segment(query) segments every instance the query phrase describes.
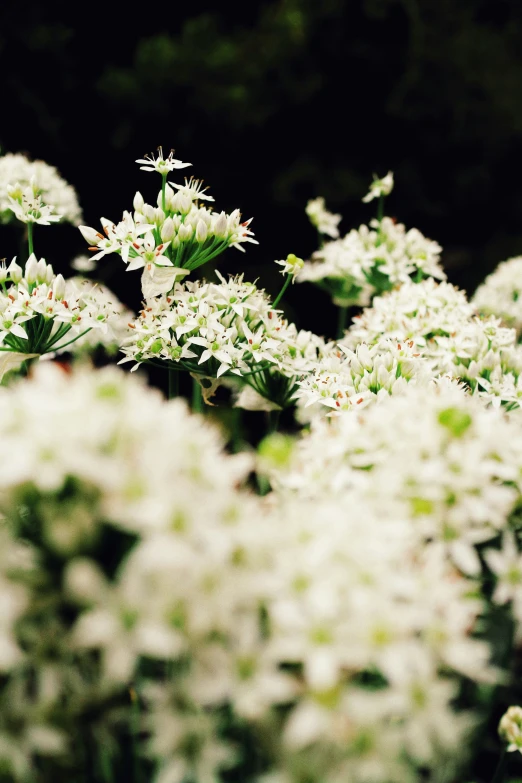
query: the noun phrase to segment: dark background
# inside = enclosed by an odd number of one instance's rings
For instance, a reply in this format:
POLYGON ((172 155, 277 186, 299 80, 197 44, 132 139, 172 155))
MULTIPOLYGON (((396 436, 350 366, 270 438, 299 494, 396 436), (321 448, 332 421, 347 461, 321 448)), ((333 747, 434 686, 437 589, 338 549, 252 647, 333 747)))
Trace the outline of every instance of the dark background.
MULTIPOLYGON (((3 113, 0 138, 3 151, 23 151, 54 164, 79 192, 87 224, 97 226, 100 215, 118 220, 138 188, 152 202, 160 177, 140 171, 133 161, 160 144, 195 165, 187 171, 206 180, 219 208, 240 207, 245 218, 253 215, 258 247, 248 246, 246 257, 231 249, 218 263, 222 272, 244 270, 274 293, 282 280, 271 262, 292 252, 307 258, 316 246, 316 236, 303 211, 308 198, 323 194, 330 209, 344 213, 343 230, 372 218, 374 209, 360 203, 373 172, 395 171, 396 185, 387 212, 442 243, 449 280, 471 291, 499 261, 522 252, 522 2, 513 0, 267 0, 239 5, 222 0, 131 6, 30 0, 0 5, 0 66, 3 113)), ((294 287, 285 304, 300 326, 332 334, 335 318, 328 297, 308 284, 294 287)), ((37 228, 37 249, 60 269, 86 245, 73 228, 37 228)), ((138 274, 125 275, 121 263, 102 261, 110 285, 132 307, 140 303, 138 274)), ((11 255, 15 239, 3 228, 1 255, 11 255)))

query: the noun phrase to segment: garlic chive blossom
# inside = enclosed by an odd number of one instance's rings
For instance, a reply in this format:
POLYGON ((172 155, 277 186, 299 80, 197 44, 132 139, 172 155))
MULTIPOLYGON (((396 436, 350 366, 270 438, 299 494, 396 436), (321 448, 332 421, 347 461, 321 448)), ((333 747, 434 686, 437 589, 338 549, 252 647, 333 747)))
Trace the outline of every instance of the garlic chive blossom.
POLYGON ((172 153, 165 159, 160 147, 158 157, 151 156, 137 161, 145 171, 156 171, 162 175, 162 188, 157 197, 156 206, 146 203, 141 193, 137 192, 133 202, 134 212, 124 212, 122 220, 117 224, 102 218, 103 233, 85 226, 79 228, 95 254, 92 259, 97 260, 110 253, 118 253, 127 265, 127 271, 142 268, 148 283, 149 295, 153 296, 168 292, 183 275, 201 266, 217 256, 230 246, 243 251, 243 243, 249 242, 257 244, 249 227, 252 220, 242 221, 240 212, 236 209, 232 213, 216 212, 201 203, 214 201, 198 179, 191 178, 182 184, 176 183, 169 184, 166 180, 171 171, 190 165, 173 158, 172 153), (161 281, 155 289, 154 282, 157 267, 162 267, 160 277, 161 281))

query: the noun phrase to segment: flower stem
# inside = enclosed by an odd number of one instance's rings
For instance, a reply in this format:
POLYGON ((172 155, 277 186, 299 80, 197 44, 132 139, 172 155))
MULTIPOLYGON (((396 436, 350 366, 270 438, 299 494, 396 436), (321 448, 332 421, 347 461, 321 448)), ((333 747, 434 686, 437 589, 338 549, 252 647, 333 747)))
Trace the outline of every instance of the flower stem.
POLYGON ((283 286, 281 290, 274 301, 272 305, 274 309, 282 298, 287 288, 291 281, 292 277, 292 275, 287 275, 286 279, 283 286))
POLYGON ((192 409, 194 413, 202 413, 204 409, 203 402, 202 392, 200 383, 196 378, 192 378, 192 409))
POLYGON ((162 209, 165 214, 166 211, 166 187, 167 175, 165 174, 166 175, 162 175, 162 209))
POLYGON ((508 758, 508 753, 505 747, 502 752, 497 766, 492 779, 491 783, 501 783, 504 779, 508 758))
POLYGON ((179 395, 179 371, 169 369, 168 374, 168 399, 173 399, 179 395))
POLYGON ((344 335, 346 328, 348 308, 347 306, 339 306, 338 309, 337 337, 337 339, 341 339, 344 335))
POLYGON ((28 252, 29 257, 34 253, 33 232, 34 224, 31 222, 27 222, 27 230, 28 252))
POLYGON ((384 212, 384 202, 385 198, 382 192, 379 198, 377 210, 377 219, 379 223, 383 220, 384 212))
POLYGON ((272 434, 277 432, 279 424, 281 411, 279 410, 273 410, 268 413, 268 421, 267 434, 272 434))

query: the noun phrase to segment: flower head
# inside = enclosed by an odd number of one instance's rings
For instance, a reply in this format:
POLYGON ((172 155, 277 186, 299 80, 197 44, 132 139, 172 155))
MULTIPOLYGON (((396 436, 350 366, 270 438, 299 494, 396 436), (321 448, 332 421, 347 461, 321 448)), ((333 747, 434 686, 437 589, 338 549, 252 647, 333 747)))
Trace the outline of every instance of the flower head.
POLYGON ((277 261, 275 263, 283 267, 280 274, 287 275, 292 275, 292 282, 294 282, 297 276, 303 267, 304 263, 303 259, 298 257, 293 254, 289 254, 285 260, 277 261))
POLYGON ((158 153, 156 157, 153 153, 145 155, 143 159, 136 160, 142 170, 149 171, 155 171, 159 173, 163 176, 167 176, 171 172, 176 169, 184 168, 192 165, 193 164, 183 162, 174 158, 174 150, 171 150, 167 157, 164 159, 162 146, 160 146, 157 151, 158 153))
POLYGON ((339 232, 338 225, 342 218, 341 214, 334 214, 328 211, 325 206, 325 200, 321 196, 308 202, 306 208, 306 212, 311 222, 317 229, 319 233, 329 236, 334 239, 339 238, 339 232))
POLYGON ((499 734, 502 740, 508 744, 507 748, 508 752, 518 751, 522 753, 522 708, 518 706, 510 706, 505 714, 501 718, 498 729, 499 734))
POLYGON ((370 186, 370 189, 367 195, 363 197, 362 201, 366 203, 371 202, 373 199, 389 195, 393 189, 394 185, 394 179, 393 174, 390 170, 386 176, 380 179, 375 175, 373 181, 370 186))

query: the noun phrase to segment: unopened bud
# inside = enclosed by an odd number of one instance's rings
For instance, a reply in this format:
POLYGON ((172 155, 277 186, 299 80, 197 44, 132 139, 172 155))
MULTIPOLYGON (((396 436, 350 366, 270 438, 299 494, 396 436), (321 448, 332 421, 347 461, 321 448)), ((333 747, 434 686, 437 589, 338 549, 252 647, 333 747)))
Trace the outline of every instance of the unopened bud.
POLYGON ((52 282, 54 277, 54 272, 53 268, 51 264, 47 264, 46 274, 45 281, 44 281, 47 285, 51 285, 52 282))
POLYGON ((154 208, 150 205, 149 204, 145 204, 143 208, 143 213, 149 222, 154 222, 155 212, 154 208))
POLYGON ((36 258, 34 254, 31 254, 26 264, 25 273, 25 277, 29 285, 35 284, 37 280, 38 268, 38 263, 36 258))
POLYGON ((182 242, 187 241, 191 238, 192 234, 192 229, 189 225, 181 224, 178 233, 179 240, 182 242))
POLYGON ((19 283, 22 279, 23 275, 23 271, 21 267, 16 263, 16 259, 13 259, 7 270, 11 280, 15 283, 19 283))
POLYGON ((165 220, 165 214, 162 209, 159 207, 154 210, 154 221, 159 227, 165 220))
POLYGON ((38 283, 42 283, 46 281, 47 269, 47 265, 44 259, 39 259, 37 266, 36 275, 38 283))
POLYGON ((189 196, 186 195, 181 192, 179 192, 177 196, 178 210, 181 214, 188 214, 192 206, 192 201, 189 196))
POLYGON ((165 220, 161 229, 161 238, 163 242, 171 240, 174 234, 174 221, 170 217, 165 220))
POLYGON ((214 229, 214 233, 217 237, 221 238, 225 238, 228 234, 228 226, 227 217, 225 212, 221 212, 217 219, 215 223, 214 229))
POLYGON ((62 300, 65 294, 65 281, 62 275, 58 274, 55 279, 53 284, 53 288, 54 296, 56 300, 62 300))
POLYGON ((197 224, 196 229, 196 242, 203 243, 206 239, 208 235, 208 230, 206 224, 200 219, 197 224))
POLYGON ((143 209, 145 203, 143 197, 139 191, 135 194, 133 201, 133 206, 135 211, 139 213, 141 213, 143 209))
POLYGON ((6 283, 5 282, 7 278, 7 269, 4 262, 0 262, 0 284, 6 283))
POLYGON ((100 236, 98 232, 94 229, 90 227, 86 226, 79 226, 79 230, 84 238, 91 247, 97 245, 100 240, 100 236))

